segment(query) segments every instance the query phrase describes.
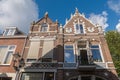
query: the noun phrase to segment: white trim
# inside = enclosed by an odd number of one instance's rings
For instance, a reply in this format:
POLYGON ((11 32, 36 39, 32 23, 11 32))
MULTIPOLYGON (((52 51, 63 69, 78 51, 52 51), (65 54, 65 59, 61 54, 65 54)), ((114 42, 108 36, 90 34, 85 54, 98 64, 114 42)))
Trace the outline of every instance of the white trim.
POLYGON ((103 54, 100 43, 99 46, 99 48, 101 57, 103 61, 102 60, 103 64, 105 62, 104 59, 103 54))

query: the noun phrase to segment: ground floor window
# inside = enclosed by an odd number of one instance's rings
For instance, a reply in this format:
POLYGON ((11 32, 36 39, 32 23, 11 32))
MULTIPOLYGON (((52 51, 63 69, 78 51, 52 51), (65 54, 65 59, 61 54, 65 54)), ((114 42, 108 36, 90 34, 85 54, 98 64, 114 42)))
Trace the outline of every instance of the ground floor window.
POLYGON ((12 78, 10 77, 0 77, 0 80, 12 80, 12 78))
POLYGON ((80 76, 82 75, 78 76, 68 79, 69 80, 104 80, 106 79, 98 78, 100 77, 90 76, 80 76))
POLYGON ((37 73, 39 72, 33 72, 35 73, 31 72, 29 73, 23 73, 21 77, 21 80, 54 80, 54 72, 41 72, 37 73))

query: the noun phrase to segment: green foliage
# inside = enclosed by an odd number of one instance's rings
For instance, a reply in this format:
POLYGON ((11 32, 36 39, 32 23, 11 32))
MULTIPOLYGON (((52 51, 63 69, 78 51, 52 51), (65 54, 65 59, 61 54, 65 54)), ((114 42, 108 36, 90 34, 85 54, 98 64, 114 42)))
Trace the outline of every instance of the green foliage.
POLYGON ((112 56, 115 66, 117 69, 118 76, 120 76, 120 33, 115 31, 110 31, 106 32, 106 35, 105 36, 110 50, 110 52, 112 56))

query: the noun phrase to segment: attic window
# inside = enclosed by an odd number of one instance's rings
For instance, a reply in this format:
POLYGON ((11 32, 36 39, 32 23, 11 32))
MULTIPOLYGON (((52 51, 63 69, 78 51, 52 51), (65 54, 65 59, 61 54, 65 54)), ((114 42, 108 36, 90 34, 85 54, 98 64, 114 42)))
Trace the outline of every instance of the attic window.
POLYGON ((43 23, 41 26, 41 32, 47 32, 48 28, 48 27, 47 23, 43 23))
POLYGON ((81 34, 82 33, 83 35, 84 31, 83 26, 82 24, 76 24, 75 26, 76 34, 81 34))
POLYGON ((6 29, 3 35, 5 36, 14 35, 15 31, 15 29, 6 29))

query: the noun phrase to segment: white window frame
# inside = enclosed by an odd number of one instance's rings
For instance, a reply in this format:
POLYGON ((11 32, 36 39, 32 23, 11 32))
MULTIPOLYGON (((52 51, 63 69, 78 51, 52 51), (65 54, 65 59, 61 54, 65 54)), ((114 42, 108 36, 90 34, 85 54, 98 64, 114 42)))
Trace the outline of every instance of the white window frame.
POLYGON ((76 23, 74 24, 75 34, 84 34, 85 34, 84 25, 85 24, 80 23, 76 23), (82 25, 83 29, 83 33, 81 33, 80 26, 79 28, 79 32, 77 31, 76 26, 76 25, 80 25, 78 26, 82 25))
MULTIPOLYGON (((100 54, 102 61, 100 62, 96 62, 92 61, 95 63, 104 63, 104 60, 102 50, 100 44, 91 44, 94 45, 98 45, 99 47, 100 54)), ((90 46, 90 50, 92 49, 90 46)), ((93 51, 91 51, 91 52, 92 52, 93 51)))
POLYGON ((13 56, 11 57, 10 62, 9 64, 5 64, 6 58, 8 54, 8 52, 14 52, 11 54, 14 54, 16 49, 16 46, 16 45, 0 45, 1 46, 7 46, 7 52, 6 50, 5 55, 0 65, 10 65, 12 60, 13 56), (14 46, 15 48, 13 50, 9 50, 9 48, 12 46, 14 46))
POLYGON ((75 48, 74 44, 65 44, 64 46, 64 50, 65 50, 65 46, 73 46, 74 58, 74 62, 65 62, 65 51, 64 52, 64 63, 76 63, 76 59, 75 48))
POLYGON ((49 24, 47 23, 42 23, 40 26, 40 30, 38 31, 43 32, 48 32, 49 28, 49 24), (46 31, 42 31, 42 26, 43 24, 47 24, 47 30, 46 31))
POLYGON ((10 29, 6 29, 3 35, 6 36, 14 35, 14 34, 16 30, 14 28, 10 28, 10 29), (12 34, 11 32, 12 29, 12 34), (8 32, 6 31, 8 30, 8 32), (7 32, 7 33, 6 34, 6 32, 7 32))

